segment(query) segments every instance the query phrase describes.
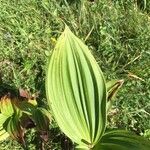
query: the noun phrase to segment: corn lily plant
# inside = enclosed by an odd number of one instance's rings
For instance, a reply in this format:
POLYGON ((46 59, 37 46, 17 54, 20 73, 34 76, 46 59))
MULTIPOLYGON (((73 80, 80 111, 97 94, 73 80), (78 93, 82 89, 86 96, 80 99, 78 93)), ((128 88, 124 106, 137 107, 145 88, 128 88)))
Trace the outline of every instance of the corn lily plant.
POLYGON ((44 141, 48 140, 48 137, 46 135, 49 128, 49 123, 51 119, 49 112, 45 109, 37 106, 37 102, 35 98, 31 99, 31 98, 28 93, 24 90, 20 90, 20 95, 18 96, 12 96, 12 93, 8 93, 0 97, 0 141, 4 140, 9 137, 11 137, 21 143, 23 147, 26 147, 26 145, 24 137, 25 132, 27 129, 35 127, 37 132, 44 141))
POLYGON ((89 50, 87 46, 77 37, 73 34, 67 26, 66 26, 64 31, 58 40, 55 49, 54 49, 49 61, 46 79, 46 87, 48 103, 52 110, 55 118, 60 128, 75 144, 75 149, 88 150, 150 150, 150 143, 145 139, 127 131, 117 130, 106 132, 106 127, 107 113, 111 107, 114 97, 117 91, 121 87, 123 80, 107 82, 106 84, 103 74, 96 61, 89 50))

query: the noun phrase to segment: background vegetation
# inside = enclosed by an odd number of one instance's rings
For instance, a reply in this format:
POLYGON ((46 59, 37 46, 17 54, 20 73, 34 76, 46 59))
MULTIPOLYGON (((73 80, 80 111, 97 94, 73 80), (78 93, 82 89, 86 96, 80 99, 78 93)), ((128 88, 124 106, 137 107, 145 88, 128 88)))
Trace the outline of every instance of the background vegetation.
MULTIPOLYGON (((23 88, 28 90, 32 93, 39 92, 38 100, 41 106, 45 106, 46 102, 44 86, 45 74, 47 58, 50 54, 55 45, 56 40, 64 28, 62 20, 68 24, 74 33, 80 37, 89 47, 97 60, 103 71, 107 80, 116 79, 125 79, 125 83, 117 96, 114 107, 108 119, 109 128, 118 128, 129 129, 150 139, 150 55, 150 2, 145 0, 141 1, 135 0, 76 0, 72 1, 62 0, 19 0, 2 0, 0 3, 0 83, 1 81, 0 90, 6 86, 10 86, 15 89, 23 88)), ((61 141, 65 142, 65 138, 59 130, 56 123, 53 121, 51 126, 49 142, 45 144, 46 149, 60 149, 61 141)), ((21 147, 15 142, 9 139, 8 140, 0 144, 0 149, 21 149, 21 147)), ((34 134, 34 130, 32 130, 27 133, 28 148, 34 150, 37 142, 34 134)))

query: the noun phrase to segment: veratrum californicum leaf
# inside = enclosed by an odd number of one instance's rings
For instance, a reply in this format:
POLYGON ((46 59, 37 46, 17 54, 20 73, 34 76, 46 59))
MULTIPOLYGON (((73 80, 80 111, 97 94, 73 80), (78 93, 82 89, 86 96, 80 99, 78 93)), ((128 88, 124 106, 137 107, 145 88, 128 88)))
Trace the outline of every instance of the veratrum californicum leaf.
POLYGON ((106 88, 104 79, 101 71, 96 61, 87 47, 82 41, 73 34, 67 26, 60 37, 52 54, 49 61, 47 75, 46 80, 46 84, 47 96, 49 104, 52 109, 55 118, 59 126, 64 133, 72 140, 76 143, 82 146, 94 146, 100 139, 105 129, 106 121, 106 88))

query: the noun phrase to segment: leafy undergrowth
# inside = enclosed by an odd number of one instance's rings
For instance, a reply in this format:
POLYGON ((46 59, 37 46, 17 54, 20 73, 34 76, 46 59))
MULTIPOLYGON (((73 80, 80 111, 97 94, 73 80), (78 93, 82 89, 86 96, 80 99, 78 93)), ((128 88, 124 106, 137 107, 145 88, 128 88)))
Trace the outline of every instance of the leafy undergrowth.
MULTIPOLYGON (((148 129, 150 129, 150 75, 150 63, 149 59, 150 55, 150 44, 149 39, 150 30, 149 1, 144 9, 142 5, 136 4, 132 1, 128 0, 116 1, 114 2, 106 0, 101 1, 95 0, 94 2, 86 1, 80 4, 80 0, 76 2, 68 3, 62 0, 57 1, 53 0, 49 1, 47 0, 37 1, 35 0, 19 1, 4 0, 0 2, 0 82, 2 82, 0 86, 0 93, 5 85, 9 85, 17 89, 21 88, 26 89, 33 93, 39 92, 38 103, 39 101, 40 106, 46 105, 45 88, 44 82, 47 58, 51 51, 55 45, 57 37, 59 36, 64 27, 62 21, 63 20, 69 25, 73 32, 81 38, 89 46, 102 69, 105 75, 107 81, 115 78, 120 79, 125 79, 125 83, 117 96, 113 109, 109 115, 108 122, 109 128, 120 128, 132 130, 139 134, 149 137, 148 133, 148 129)), ((49 142, 45 144, 46 149, 60 149, 61 143, 65 145, 69 144, 64 135, 60 132, 55 123, 52 123, 49 138, 49 142)), ((37 143, 34 131, 29 131, 26 138, 27 142, 29 146, 28 149, 37 149, 36 146, 37 143)), ((7 141, 1 142, 0 149, 21 149, 21 147, 15 142, 9 139, 7 141)))

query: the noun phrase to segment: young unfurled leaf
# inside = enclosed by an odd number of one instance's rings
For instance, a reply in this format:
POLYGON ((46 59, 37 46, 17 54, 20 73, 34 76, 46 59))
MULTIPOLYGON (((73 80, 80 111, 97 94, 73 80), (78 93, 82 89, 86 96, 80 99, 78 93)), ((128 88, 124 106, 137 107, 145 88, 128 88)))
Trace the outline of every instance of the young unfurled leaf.
POLYGON ((19 93, 21 97, 29 99, 31 96, 27 90, 24 90, 20 88, 19 91, 19 93))
POLYGON ((36 93, 32 95, 30 94, 32 93, 30 93, 26 90, 20 88, 19 91, 20 97, 22 98, 26 98, 24 99, 35 106, 37 106, 37 103, 36 98, 38 93, 36 93))
POLYGON ((100 139, 105 129, 106 121, 106 88, 104 79, 101 71, 97 63, 89 50, 85 44, 71 32, 69 28, 66 26, 65 30, 60 37, 52 54, 49 62, 46 80, 46 84, 47 96, 49 104, 53 111, 55 119, 62 130, 66 135, 76 143, 82 146, 89 147, 93 147, 100 139))
POLYGON ((112 106, 114 101, 114 96, 115 98, 116 94, 118 91, 122 86, 124 82, 124 80, 114 80, 107 82, 106 85, 108 95, 107 98, 107 113, 109 111, 112 106))

